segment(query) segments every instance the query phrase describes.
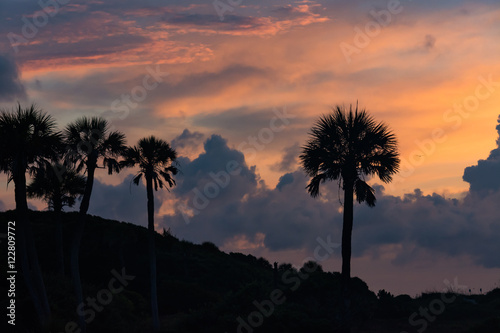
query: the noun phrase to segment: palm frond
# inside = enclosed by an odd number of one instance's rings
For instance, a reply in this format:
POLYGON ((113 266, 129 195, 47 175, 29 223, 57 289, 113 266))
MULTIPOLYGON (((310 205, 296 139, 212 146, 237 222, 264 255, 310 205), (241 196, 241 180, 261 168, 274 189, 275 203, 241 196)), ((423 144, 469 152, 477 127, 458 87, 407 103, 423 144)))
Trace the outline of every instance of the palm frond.
POLYGON ((359 177, 376 175, 384 182, 390 182, 394 173, 398 172, 400 162, 396 137, 383 122, 377 122, 364 110, 359 110, 357 103, 354 109, 352 105, 348 107, 338 105, 333 108, 331 113, 321 116, 311 129, 309 134, 309 138, 299 157, 303 169, 311 179, 307 188, 312 197, 318 196, 320 184, 327 180, 334 180, 343 181, 344 186, 351 186, 345 184, 353 184, 358 200, 365 201, 371 206, 375 204, 374 191, 359 177))
POLYGON ((356 196, 356 198, 359 203, 366 202, 370 207, 374 207, 375 205, 376 199, 375 194, 375 190, 364 181, 360 179, 357 179, 355 183, 354 190, 354 192, 356 196))
POLYGON ((136 185, 139 185, 141 179, 143 175, 143 173, 141 173, 137 174, 133 179, 133 183, 136 185))
POLYGON ((140 139, 137 145, 133 147, 128 147, 123 154, 124 160, 119 163, 120 167, 131 167, 138 166, 140 170, 140 174, 134 178, 134 183, 138 185, 142 175, 145 175, 146 180, 151 179, 153 187, 155 191, 164 187, 166 182, 170 188, 175 185, 175 181, 172 176, 178 173, 180 169, 173 165, 176 161, 177 154, 166 141, 165 141, 152 136, 140 139))
POLYGON ((63 134, 65 143, 67 148, 66 160, 70 163, 77 165, 77 171, 80 172, 85 168, 91 167, 95 169, 99 160, 102 159, 104 165, 108 170, 109 174, 120 171, 120 164, 116 159, 126 152, 125 137, 123 133, 116 131, 110 132, 109 124, 106 119, 99 117, 81 117, 66 126, 63 134))
POLYGON ((306 187, 307 190, 312 197, 317 197, 319 194, 320 184, 325 182, 327 178, 325 174, 319 174, 314 176, 306 187))

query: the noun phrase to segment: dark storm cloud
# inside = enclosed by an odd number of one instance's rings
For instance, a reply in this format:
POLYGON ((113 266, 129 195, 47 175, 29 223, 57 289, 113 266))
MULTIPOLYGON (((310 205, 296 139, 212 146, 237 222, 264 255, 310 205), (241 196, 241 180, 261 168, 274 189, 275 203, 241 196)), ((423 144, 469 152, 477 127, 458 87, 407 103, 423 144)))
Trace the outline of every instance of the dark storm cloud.
POLYGON ((470 184, 470 191, 485 194, 494 191, 500 190, 500 116, 499 115, 498 124, 496 127, 499 135, 499 139, 497 141, 497 148, 493 149, 486 160, 479 160, 477 165, 466 167, 462 179, 470 184))
POLYGON ((26 92, 24 87, 20 80, 19 76, 19 72, 16 64, 9 56, 0 54, 0 101, 4 101, 8 102, 13 101, 17 99, 26 99, 26 92))

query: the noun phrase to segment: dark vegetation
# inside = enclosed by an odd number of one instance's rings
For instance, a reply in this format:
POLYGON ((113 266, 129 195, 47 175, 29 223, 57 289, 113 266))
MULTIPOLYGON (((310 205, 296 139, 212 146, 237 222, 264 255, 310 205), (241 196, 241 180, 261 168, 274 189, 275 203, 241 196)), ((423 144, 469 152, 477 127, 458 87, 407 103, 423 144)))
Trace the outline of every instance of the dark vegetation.
MULTIPOLYGON (((308 263, 298 271, 289 264, 280 263, 274 273, 273 265, 265 259, 239 253, 225 254, 209 241, 199 245, 178 239, 166 230, 163 235, 156 233, 159 314, 163 332, 238 332, 238 316, 248 323, 249 314, 258 310, 253 301, 264 304, 276 288, 282 290, 281 304, 275 306, 269 317, 263 315, 262 325, 251 329, 255 332, 336 332, 340 314, 340 273, 325 272, 314 263, 308 263)), ((127 275, 136 276, 122 291, 114 294, 111 302, 95 313, 95 319, 88 323, 87 332, 145 332, 150 330, 151 317, 149 295, 148 229, 140 226, 89 216, 82 239, 80 259, 84 299, 98 295, 99 291, 108 288, 108 283, 113 277, 112 270, 120 272, 124 268, 127 275)), ((409 322, 410 315, 441 297, 441 293, 425 293, 414 299, 406 295, 394 296, 382 289, 376 296, 361 279, 353 278, 351 283, 353 292, 351 306, 353 322, 352 332, 418 332, 422 325, 411 326, 409 322)), ((56 220, 53 212, 29 211, 43 275, 52 312, 52 318, 48 332, 64 332, 68 321, 79 321, 75 309, 75 298, 68 272, 68 256, 65 257, 66 276, 58 274, 56 241, 56 220)), ((424 332, 500 332, 500 289, 496 289, 484 295, 458 296, 434 321, 430 322, 424 332)), ((34 312, 20 273, 17 282, 17 331, 22 332, 36 332, 34 312)), ((79 217, 76 213, 62 213, 64 239, 70 239, 79 217)), ((16 218, 15 211, 0 212, 0 221, 3 225, 16 218)), ((6 272, 6 253, 1 251, 0 268, 6 272)), ((69 253, 69 242, 64 243, 64 254, 69 253)), ((6 307, 5 294, 1 306, 6 307)), ((251 332, 243 327, 240 332, 251 332)), ((1 280, 6 288, 6 279, 1 280)), ((91 309, 87 302, 85 309, 91 309)))

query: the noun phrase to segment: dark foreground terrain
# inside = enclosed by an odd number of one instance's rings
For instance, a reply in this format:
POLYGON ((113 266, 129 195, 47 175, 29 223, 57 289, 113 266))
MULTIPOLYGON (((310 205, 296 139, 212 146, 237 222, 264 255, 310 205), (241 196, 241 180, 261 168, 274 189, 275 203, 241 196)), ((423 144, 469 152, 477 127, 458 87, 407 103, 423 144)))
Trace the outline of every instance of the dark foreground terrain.
MULTIPOLYGON (((339 328, 340 306, 339 273, 324 272, 316 263, 308 263, 298 270, 285 263, 280 263, 276 269, 265 259, 238 253, 225 253, 209 242, 198 245, 177 239, 168 232, 157 235, 158 289, 159 308, 163 332, 242 332, 334 332, 339 328)), ((140 226, 89 216, 81 249, 80 262, 85 304, 79 306, 89 321, 87 332, 147 332, 150 326, 147 241, 147 230, 140 226)), ((394 296, 384 291, 373 293, 361 279, 353 278, 352 316, 353 332, 439 332, 500 333, 500 288, 483 295, 468 295, 425 293, 415 299, 407 295, 394 296)), ((51 212, 29 212, 36 239, 36 244, 53 315, 49 332, 64 332, 68 322, 77 321, 76 306, 68 271, 69 257, 65 257, 66 276, 57 273, 54 217, 51 212)), ((32 322, 33 313, 20 273, 17 282, 17 311, 16 332, 37 332, 32 322)), ((76 213, 64 213, 63 217, 64 227, 64 253, 68 254, 76 213)), ((0 221, 6 230, 7 221, 16 219, 13 211, 0 212, 0 221)), ((0 268, 6 272, 6 251, 1 250, 0 268)), ((2 293, 1 308, 7 308, 6 293, 2 293)), ((6 280, 2 278, 3 290, 7 289, 6 280)))

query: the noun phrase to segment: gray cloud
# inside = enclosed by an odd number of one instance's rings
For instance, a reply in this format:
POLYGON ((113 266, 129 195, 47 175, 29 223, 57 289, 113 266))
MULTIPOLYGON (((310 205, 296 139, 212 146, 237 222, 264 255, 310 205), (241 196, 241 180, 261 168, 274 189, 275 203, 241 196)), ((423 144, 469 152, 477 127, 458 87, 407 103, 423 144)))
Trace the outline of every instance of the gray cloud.
POLYGON ((9 56, 0 54, 0 101, 12 102, 16 99, 26 99, 26 92, 24 87, 20 80, 19 76, 19 72, 16 64, 9 56))
POLYGON ((237 176, 230 180, 229 185, 221 193, 219 200, 223 199, 227 196, 242 197, 237 192, 241 189, 245 191, 247 186, 254 187, 257 182, 257 177, 253 168, 249 168, 246 164, 242 153, 236 150, 229 148, 225 139, 218 135, 213 135, 204 142, 204 152, 192 161, 183 158, 179 158, 179 162, 182 173, 179 176, 178 186, 172 191, 179 196, 192 195, 192 190, 197 188, 202 190, 207 183, 214 181, 210 174, 217 174, 228 169, 228 163, 235 163, 242 169, 237 176))
POLYGON ((181 134, 171 141, 171 144, 172 148, 177 149, 181 148, 180 149, 188 147, 196 148, 201 142, 205 136, 201 133, 196 131, 194 132, 189 131, 188 129, 184 129, 184 130, 181 134))
POLYGON ((281 161, 271 167, 274 170, 283 172, 287 172, 292 170, 296 168, 297 166, 298 157, 301 149, 298 143, 296 143, 291 146, 287 147, 284 149, 284 153, 281 161))
MULTIPOLYGON (((175 236, 196 242, 211 241, 221 246, 235 237, 245 236, 249 240, 256 240, 259 233, 265 235, 264 244, 271 251, 306 248, 312 251, 316 245, 316 238, 331 235, 332 242, 340 242, 342 230, 342 216, 338 185, 334 181, 323 185, 321 199, 312 199, 305 189, 309 178, 300 170, 284 174, 275 188, 268 188, 260 178, 255 167, 247 166, 243 153, 229 147, 227 140, 218 135, 212 135, 204 143, 203 152, 192 161, 184 157, 178 158, 182 173, 176 176, 177 184, 171 194, 178 204, 174 207, 174 215, 165 215, 157 219, 160 227, 171 228, 175 236), (233 163, 241 169, 231 175, 227 172, 228 163, 233 163), (186 219, 186 206, 197 213, 186 219)), ((418 189, 401 197, 385 194, 383 186, 376 185, 377 206, 373 208, 356 203, 354 208, 353 257, 369 255, 375 258, 380 256, 388 246, 393 247, 394 264, 402 265, 421 258, 428 254, 455 257, 466 256, 472 258, 476 264, 486 267, 500 267, 499 253, 500 249, 500 219, 496 208, 500 199, 500 188, 485 194, 470 190, 462 201, 437 194, 425 195, 418 189)), ((147 217, 145 189, 143 183, 138 187, 131 184, 131 174, 122 183, 116 186, 96 182, 89 213, 146 226, 147 217)), ((186 130, 176 140, 200 137, 194 133, 186 130)), ((488 175, 496 179, 500 178, 499 173, 488 175)), ((156 199, 156 214, 161 203, 156 199)))
POLYGON ((496 127, 499 135, 499 139, 497 141, 497 148, 493 149, 486 160, 479 160, 477 165, 466 167, 462 179, 470 184, 470 191, 473 192, 485 194, 494 191, 500 190, 500 117, 498 119, 498 124, 496 127))
MULTIPOLYGON (((242 153, 228 147, 226 140, 219 136, 213 136, 205 142, 205 152, 193 161, 183 160, 185 173, 174 194, 191 208, 198 208, 193 205, 197 193, 203 193, 208 183, 217 183, 210 174, 219 174, 228 161, 234 160, 243 167, 240 174, 231 176, 227 186, 220 187, 218 193, 207 200, 208 204, 186 221, 183 216, 183 210, 176 206, 176 215, 163 217, 162 225, 171 228, 177 236, 197 242, 208 240, 220 245, 236 236, 244 236, 251 241, 260 233, 265 234, 264 245, 272 251, 305 248, 314 249, 316 237, 331 235, 333 242, 341 242, 342 214, 340 209, 338 185, 333 182, 324 184, 321 200, 311 198, 304 189, 309 179, 299 170, 283 175, 274 189, 269 188, 260 180, 255 168, 247 167, 242 153)), ((500 267, 498 255, 500 251, 500 229, 499 216, 496 208, 500 199, 500 188, 481 196, 471 190, 462 201, 437 194, 425 195, 418 189, 401 197, 384 194, 383 186, 376 185, 377 206, 373 208, 359 204, 355 205, 353 240, 353 257, 368 255, 378 257, 388 245, 397 249, 393 263, 402 265, 430 253, 453 257, 469 255, 477 264, 487 267, 500 267)), ((500 173, 487 175, 497 181, 500 177, 500 173)), ((496 149, 492 155, 497 156, 496 149)))
POLYGON ((472 256, 478 264, 488 267, 500 267, 500 262, 498 258, 500 230, 498 223, 498 215, 494 210, 495 204, 500 198, 499 191, 484 200, 471 194, 462 202, 455 199, 449 199, 437 194, 424 195, 418 190, 410 194, 406 194, 403 198, 385 195, 381 191, 382 187, 379 187, 377 193, 377 205, 374 209, 364 206, 360 206, 355 209, 355 217, 353 237, 353 255, 359 256, 365 253, 376 255, 381 245, 400 244, 402 248, 394 260, 395 263, 403 264, 423 250, 440 253, 450 256, 467 255, 472 256))

